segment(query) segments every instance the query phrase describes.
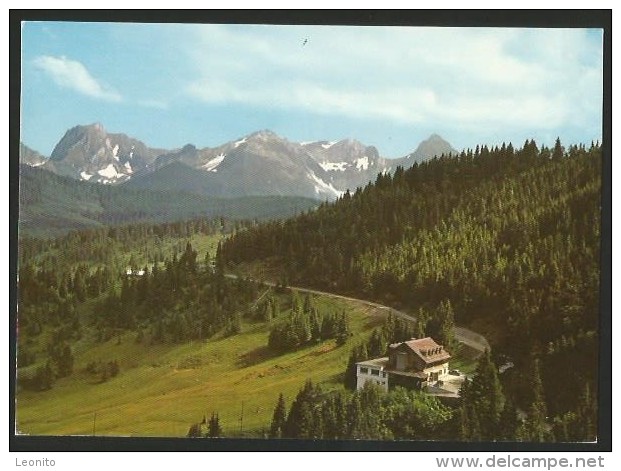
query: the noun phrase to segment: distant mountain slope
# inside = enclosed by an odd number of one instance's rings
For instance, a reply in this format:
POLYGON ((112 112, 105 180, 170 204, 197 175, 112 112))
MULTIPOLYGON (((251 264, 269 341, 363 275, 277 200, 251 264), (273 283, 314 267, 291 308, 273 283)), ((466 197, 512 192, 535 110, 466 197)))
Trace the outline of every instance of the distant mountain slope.
POLYGON ((421 142, 413 153, 410 154, 405 158, 414 162, 421 162, 437 156, 451 154, 455 155, 459 152, 452 147, 449 143, 437 134, 432 134, 429 138, 421 142))
POLYGON ((40 166, 46 163, 48 159, 44 156, 38 152, 28 147, 24 143, 20 142, 19 163, 31 166, 36 167, 40 166))
POLYGON ((105 186, 87 182, 82 182, 21 164, 20 169, 20 190, 19 229, 20 235, 43 236, 56 235, 74 229, 81 229, 119 223, 176 221, 196 217, 207 217, 220 216, 239 219, 264 219, 286 217, 317 206, 316 200, 298 197, 246 197, 228 199, 212 198, 195 194, 172 191, 157 191, 117 186, 105 186))
POLYGON ((66 132, 47 161, 36 160, 22 162, 31 165, 41 165, 44 169, 80 180, 108 184, 125 184, 138 188, 153 188, 189 192, 210 196, 229 197, 260 195, 303 196, 320 200, 335 200, 347 190, 354 190, 376 180, 377 174, 394 172, 397 166, 410 167, 413 163, 456 150, 436 134, 420 144, 411 155, 398 159, 387 159, 380 156, 378 150, 353 139, 346 139, 336 142, 321 141, 302 143, 292 142, 268 130, 262 130, 212 148, 200 149, 190 143, 179 149, 168 150, 151 148, 140 141, 122 134, 108 133, 100 123, 74 127, 66 132))

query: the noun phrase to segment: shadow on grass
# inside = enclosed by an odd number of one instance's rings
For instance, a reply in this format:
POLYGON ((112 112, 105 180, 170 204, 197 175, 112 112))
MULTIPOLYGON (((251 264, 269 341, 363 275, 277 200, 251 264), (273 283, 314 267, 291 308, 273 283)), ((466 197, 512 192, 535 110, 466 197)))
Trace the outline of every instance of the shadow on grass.
POLYGON ((259 364, 276 357, 280 354, 269 348, 269 347, 265 345, 256 348, 248 352, 243 354, 239 357, 238 364, 241 367, 248 367, 253 366, 259 364))

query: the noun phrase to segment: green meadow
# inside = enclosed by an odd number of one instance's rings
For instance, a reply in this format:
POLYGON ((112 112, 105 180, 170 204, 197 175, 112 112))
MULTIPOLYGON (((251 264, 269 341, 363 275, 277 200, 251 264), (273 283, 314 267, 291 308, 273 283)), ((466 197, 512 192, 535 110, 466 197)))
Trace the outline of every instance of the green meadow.
POLYGON ((136 333, 130 332, 103 343, 92 342, 87 338, 80 340, 74 349, 75 358, 73 372, 69 377, 59 379, 50 390, 39 392, 20 390, 16 397, 16 424, 18 433, 36 435, 160 436, 185 436, 190 426, 216 412, 225 436, 263 437, 268 428, 279 393, 283 393, 288 407, 307 378, 331 388, 341 388, 343 375, 351 349, 369 335, 383 320, 384 312, 353 302, 316 295, 315 302, 319 308, 347 313, 352 334, 344 346, 337 347, 334 340, 325 341, 282 355, 276 355, 267 348, 270 324, 262 322, 243 322, 241 333, 230 337, 216 336, 203 342, 196 341, 178 345, 150 345, 148 341, 136 342, 136 333), (85 371, 86 365, 94 361, 108 361, 116 358, 120 367, 119 375, 100 383, 85 371))

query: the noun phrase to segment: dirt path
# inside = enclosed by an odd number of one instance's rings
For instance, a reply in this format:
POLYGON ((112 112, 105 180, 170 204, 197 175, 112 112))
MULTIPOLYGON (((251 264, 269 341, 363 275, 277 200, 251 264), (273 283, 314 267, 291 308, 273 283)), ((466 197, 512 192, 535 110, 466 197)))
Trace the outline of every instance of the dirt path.
MULTIPOLYGON (((387 315, 391 313, 396 316, 415 322, 417 317, 409 314, 381 304, 370 301, 312 289, 295 286, 287 286, 287 288, 301 292, 325 296, 335 299, 339 299, 362 306, 364 306, 387 315)), ((464 327, 459 326, 455 326, 454 331, 456 340, 480 352, 484 352, 486 349, 491 350, 489 342, 480 334, 464 327)), ((277 285, 271 282, 262 282, 265 286, 276 287, 277 285)), ((224 276, 233 279, 237 279, 236 275, 228 274, 224 276)))

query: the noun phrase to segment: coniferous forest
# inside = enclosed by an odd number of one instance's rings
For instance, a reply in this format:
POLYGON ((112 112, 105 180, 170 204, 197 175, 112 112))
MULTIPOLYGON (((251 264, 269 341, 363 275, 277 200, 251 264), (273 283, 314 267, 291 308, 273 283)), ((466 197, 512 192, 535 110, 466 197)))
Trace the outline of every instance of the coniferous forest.
POLYGON ((510 144, 492 148, 484 146, 453 156, 443 156, 392 174, 379 174, 375 182, 316 210, 282 222, 270 222, 235 234, 223 244, 222 253, 228 264, 262 262, 278 268, 286 283, 318 288, 382 302, 414 313, 434 310, 443 303, 451 303, 456 324, 471 326, 491 340, 492 355, 483 359, 474 381, 463 390, 459 437, 470 440, 515 439, 535 441, 595 439, 596 429, 600 255, 600 206, 601 150, 600 145, 563 147, 559 139, 551 150, 528 140, 517 150, 510 144), (503 364, 511 365, 499 380, 496 369, 503 364))
MULTIPOLYGON (((277 438, 448 440, 552 442, 597 439, 598 334, 599 315, 601 147, 597 144, 563 147, 559 139, 552 149, 526 141, 522 148, 481 146, 455 155, 445 155, 377 176, 375 182, 292 218, 264 222, 220 218, 98 227, 76 231, 50 240, 22 235, 19 244, 19 301, 18 371, 18 387, 40 395, 72 375, 98 385, 123 375, 127 364, 112 356, 80 363, 75 360, 87 347, 128 341, 146 351, 164 345, 201 345, 248 331, 263 343, 252 352, 256 359, 236 358, 240 367, 269 358, 282 358, 315 346, 346 353, 337 379, 329 385, 300 381, 296 397, 273 397, 273 416, 262 436, 277 438), (385 393, 372 385, 356 391, 355 362, 384 355, 389 343, 430 335, 451 350, 458 348, 453 332, 455 325, 468 327, 488 338, 491 350, 480 356, 456 403, 447 403, 418 391, 395 390, 385 393), (347 313, 285 289, 288 284, 374 301, 409 313, 417 319, 412 323, 390 315, 361 342, 351 340, 358 325, 347 313), (210 240, 214 250, 200 255, 189 239, 210 240), (263 272, 272 284, 248 274, 263 272)), ((191 427, 188 436, 227 436, 218 410, 191 427)), ((188 356, 179 370, 195 368, 203 359, 188 356)))

